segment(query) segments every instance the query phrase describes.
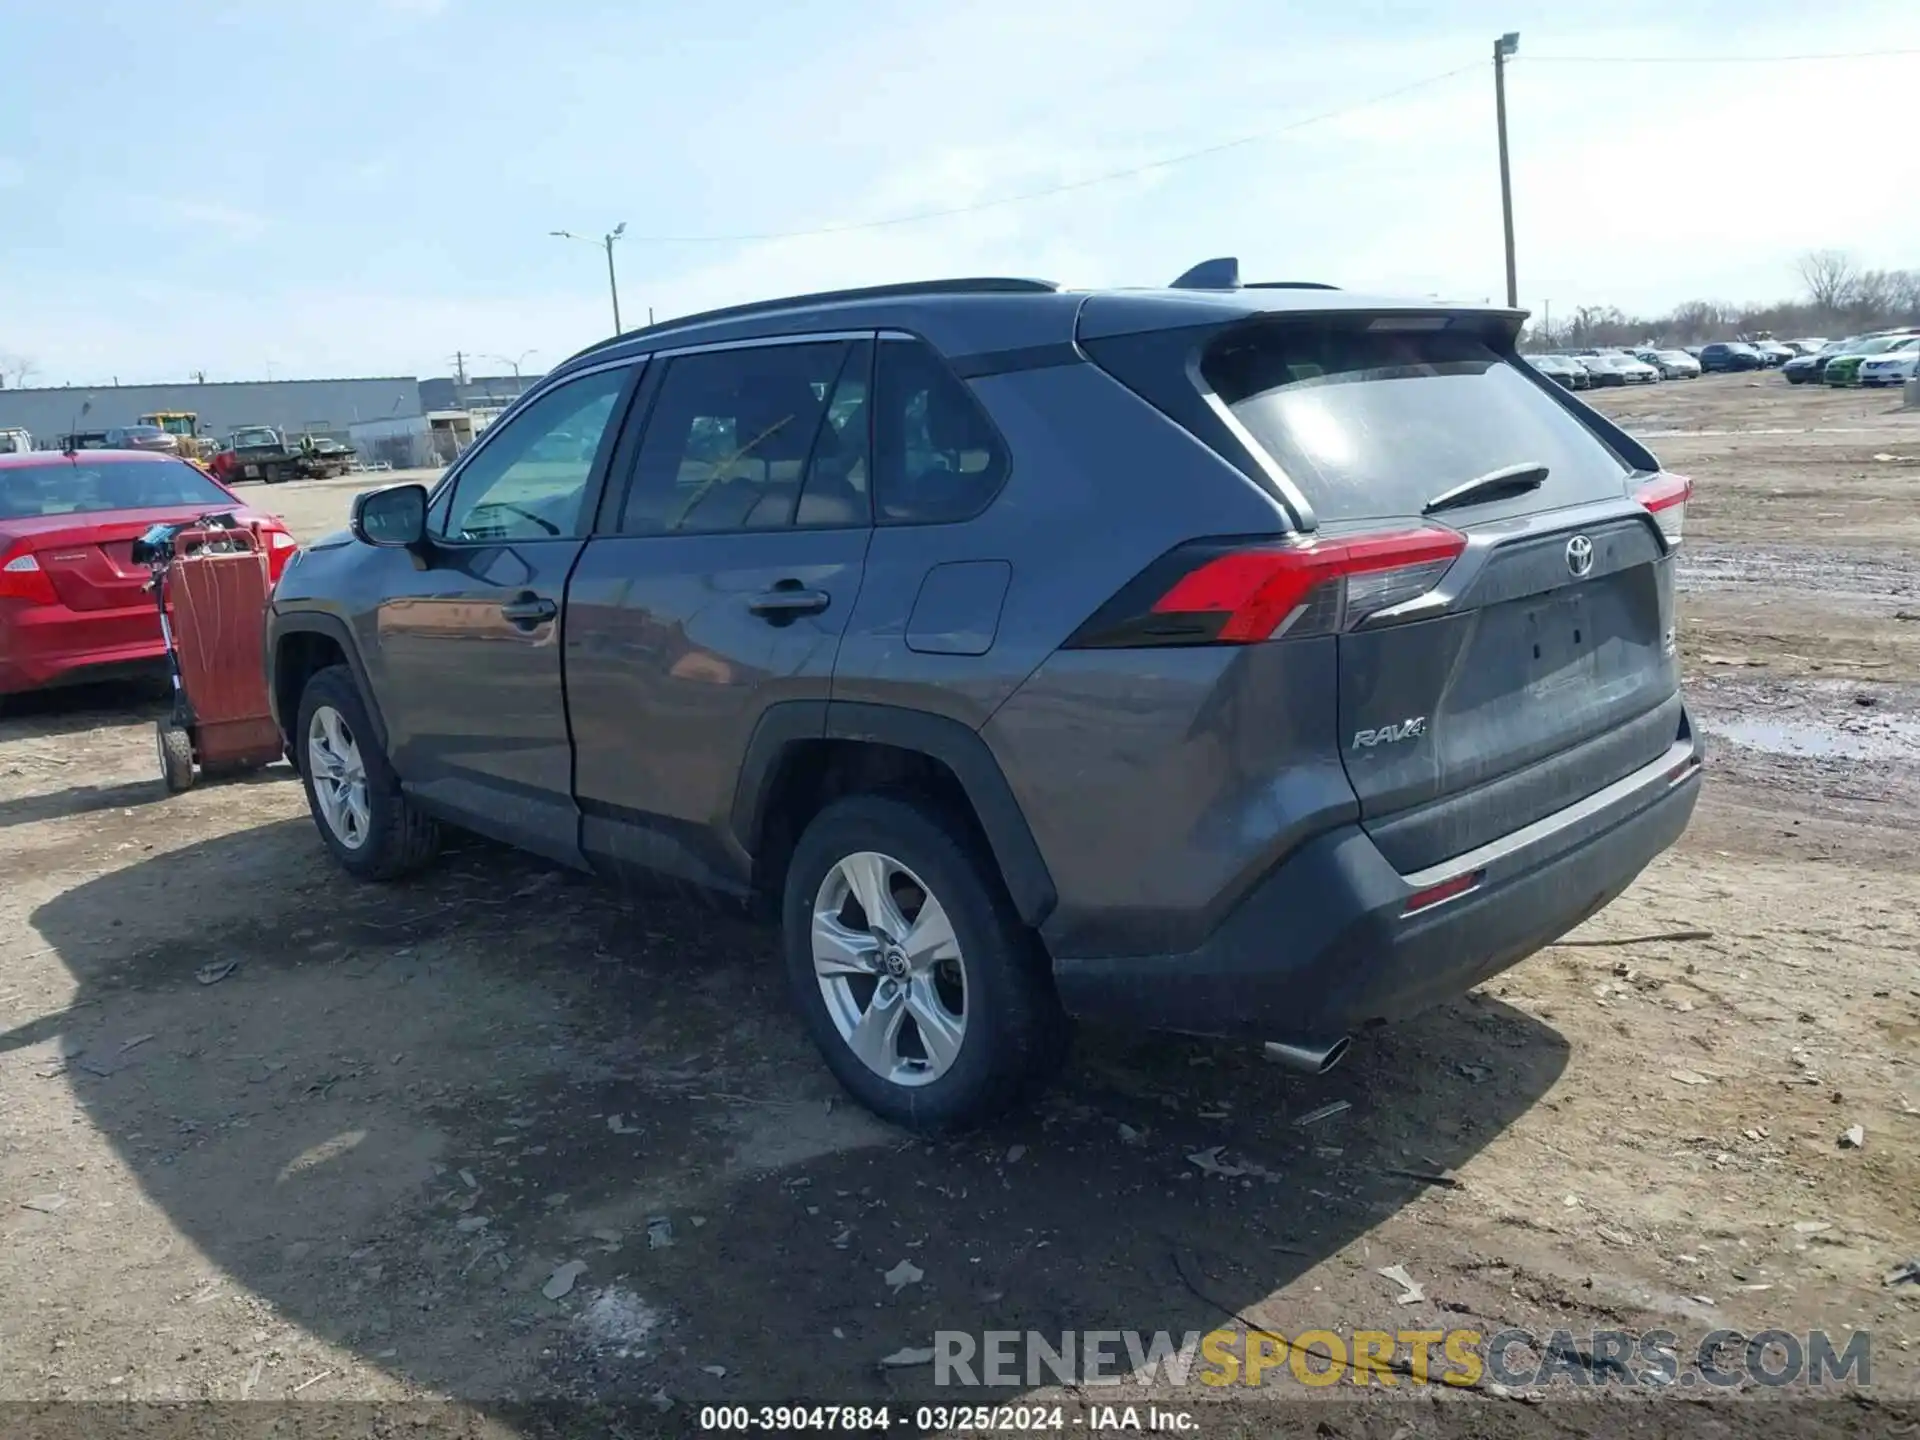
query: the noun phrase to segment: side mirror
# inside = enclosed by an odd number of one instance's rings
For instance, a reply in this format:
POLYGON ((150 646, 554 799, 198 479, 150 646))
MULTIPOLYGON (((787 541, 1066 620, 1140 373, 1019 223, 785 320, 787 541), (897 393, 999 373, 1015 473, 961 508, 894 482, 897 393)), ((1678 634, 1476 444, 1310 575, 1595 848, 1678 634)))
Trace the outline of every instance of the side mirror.
POLYGON ((349 528, 356 539, 371 546, 395 548, 416 548, 425 541, 428 492, 420 484, 405 484, 363 493, 353 501, 349 528))

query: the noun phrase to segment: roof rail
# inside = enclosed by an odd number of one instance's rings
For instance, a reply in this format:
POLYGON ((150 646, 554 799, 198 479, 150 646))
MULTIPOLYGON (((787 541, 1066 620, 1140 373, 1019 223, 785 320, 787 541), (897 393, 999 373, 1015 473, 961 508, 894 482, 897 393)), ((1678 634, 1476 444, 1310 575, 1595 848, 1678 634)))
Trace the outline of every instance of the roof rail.
POLYGON ((1291 289, 1338 290, 1337 286, 1322 282, 1304 281, 1282 281, 1280 282, 1249 282, 1242 288, 1268 289, 1291 289))
POLYGON ((959 277, 948 279, 917 281, 817 292, 744 303, 681 316, 612 336, 580 351, 579 355, 591 354, 618 343, 651 334, 667 332, 697 324, 829 303, 922 296, 1057 293, 1063 288, 1057 282, 1017 277, 959 277))

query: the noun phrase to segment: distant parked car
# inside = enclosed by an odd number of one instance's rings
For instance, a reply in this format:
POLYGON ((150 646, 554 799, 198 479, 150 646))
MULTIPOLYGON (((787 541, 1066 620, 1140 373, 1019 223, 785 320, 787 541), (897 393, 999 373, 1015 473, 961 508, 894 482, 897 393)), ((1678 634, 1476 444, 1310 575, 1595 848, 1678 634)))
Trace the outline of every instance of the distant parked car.
POLYGON ((1702 371, 1697 360, 1683 351, 1674 349, 1643 348, 1632 352, 1634 358, 1657 369, 1663 379, 1696 378, 1702 371))
POLYGON ((1527 357, 1530 364, 1538 371, 1570 390, 1583 390, 1592 387, 1592 379, 1585 367, 1572 357, 1554 354, 1527 357))
POLYGON ((1606 353, 1578 357, 1579 361, 1588 370, 1594 386, 1626 385, 1657 382, 1662 376, 1657 369, 1623 353, 1606 353))
POLYGON ((1576 353, 1571 358, 1588 373, 1590 388, 1602 388, 1616 386, 1623 386, 1627 383, 1625 374, 1613 368, 1609 357, 1593 353, 1576 353))
POLYGON ((1765 360, 1755 348, 1742 342, 1715 342, 1702 347, 1698 360, 1705 373, 1753 370, 1765 368, 1765 360))
MULTIPOLYGON (((1901 383, 1913 373, 1900 365, 1899 359, 1920 344, 1920 335, 1887 335, 1864 339, 1851 346, 1845 353, 1831 357, 1821 378, 1830 386, 1841 387, 1867 383, 1864 369, 1865 365, 1884 356, 1894 356, 1896 362, 1887 378, 1876 378, 1874 384, 1901 383)), ((1886 373, 1876 367, 1876 377, 1886 373)))
POLYGON ((1786 362, 1780 369, 1789 383, 1798 384, 1821 381, 1827 360, 1843 352, 1851 345, 1857 343, 1857 339, 1830 340, 1815 351, 1786 362))
POLYGON ((1783 342, 1795 351, 1797 356, 1808 356, 1816 353, 1828 346, 1830 342, 1826 337, 1809 337, 1783 342))
POLYGON ((1867 387, 1903 384, 1920 373, 1920 336, 1911 336, 1902 340, 1888 351, 1880 355, 1867 357, 1860 365, 1857 378, 1860 385, 1867 387))
POLYGON ((0 428, 0 454, 29 453, 35 449, 33 438, 26 429, 17 427, 0 428))
POLYGON ((132 425, 107 429, 105 448, 121 450, 139 450, 165 454, 175 454, 178 448, 176 437, 156 425, 132 425))
POLYGON ((1753 347, 1768 367, 1779 367, 1799 353, 1786 344, 1776 341, 1767 340, 1751 342, 1753 347))

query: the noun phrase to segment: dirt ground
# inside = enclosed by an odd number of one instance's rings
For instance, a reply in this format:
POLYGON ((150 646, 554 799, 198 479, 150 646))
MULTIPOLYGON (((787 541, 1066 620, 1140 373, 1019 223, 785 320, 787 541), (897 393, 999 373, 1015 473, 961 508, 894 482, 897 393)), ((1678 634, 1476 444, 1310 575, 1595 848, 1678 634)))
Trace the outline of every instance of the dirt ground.
MULTIPOLYGON (((1690 833, 1621 899, 1578 932, 1455 1005, 1359 1041, 1343 1067, 1303 1080, 1238 1047, 1082 1033, 1067 1074, 1032 1112, 970 1137, 932 1145, 893 1133, 841 1099, 783 1004, 770 933, 687 895, 613 889, 474 841, 404 886, 356 887, 327 863, 289 770, 162 798, 141 693, 81 692, 15 706, 0 734, 0 1400, 413 1400, 455 1396, 487 1413, 535 1396, 635 1400, 665 1428, 693 1430, 702 1404, 929 1399, 927 1370, 878 1364, 942 1330, 1212 1330, 1242 1318, 1291 1336, 1306 1328, 1806 1330, 1871 1330, 1871 1385, 1806 1420, 1822 1433, 1894 1434, 1893 1407, 1920 1394, 1920 1283, 1890 1283, 1920 1234, 1920 416, 1886 395, 1794 389, 1775 376, 1710 378, 1594 397, 1698 485, 1681 566, 1683 643, 1692 706, 1711 737, 1711 776, 1690 833), (1378 1273, 1401 1265, 1420 1297, 1378 1273)), ((308 537, 341 524, 352 480, 256 492, 308 537)), ((1404 1384, 1321 1434, 1409 1434, 1404 1384)), ((1760 1433, 1771 1421, 1736 1408, 1722 1433, 1760 1433)), ((1045 1387, 995 1397, 1101 1399, 1045 1387)), ((1201 1406, 1163 1386, 1126 1395, 1201 1406)))

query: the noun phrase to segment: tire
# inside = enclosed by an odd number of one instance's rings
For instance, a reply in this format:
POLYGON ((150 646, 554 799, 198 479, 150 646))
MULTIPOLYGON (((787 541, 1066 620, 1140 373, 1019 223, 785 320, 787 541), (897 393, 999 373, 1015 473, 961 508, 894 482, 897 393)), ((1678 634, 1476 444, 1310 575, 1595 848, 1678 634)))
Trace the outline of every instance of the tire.
POLYGON ((166 721, 156 721, 155 725, 156 745, 163 783, 168 794, 179 794, 191 789, 195 782, 194 756, 190 733, 166 721))
MULTIPOLYGON (((1009 1107, 1047 1077, 1066 1055, 1067 1028, 1038 939, 1018 918, 991 861, 963 823, 931 805, 906 796, 869 794, 842 798, 821 811, 802 834, 788 867, 782 907, 782 948, 793 997, 830 1070, 854 1099, 882 1118, 920 1134, 948 1133, 981 1123, 1009 1107), (896 865, 895 920, 911 922, 926 917, 928 902, 943 910, 953 944, 928 951, 945 956, 924 966, 901 946, 879 947, 860 928, 864 915, 841 863, 857 868, 882 859, 896 865), (843 892, 848 904, 836 910, 838 932, 871 949, 871 971, 822 976, 816 965, 815 910, 843 892), (842 1026, 876 1015, 892 1028, 879 1044, 889 1075, 857 1053, 842 1026), (953 1021, 955 997, 962 1026, 943 1046, 929 1048, 919 1017, 937 1000, 946 1023, 953 1021), (893 1001, 881 1003, 885 986, 893 1001)), ((912 923, 898 939, 912 940, 912 923)))
POLYGON ((308 680, 299 704, 293 751, 317 829, 337 863, 355 878, 372 881, 390 881, 421 869, 433 859, 439 847, 439 826, 406 799, 379 743, 351 670, 343 664, 322 668, 308 680), (355 758, 359 777, 358 806, 350 805, 345 798, 327 799, 340 793, 324 775, 338 775, 350 792, 355 758), (315 747, 316 726, 334 737, 326 756, 315 747), (349 809, 354 813, 351 822, 338 818, 349 809))

